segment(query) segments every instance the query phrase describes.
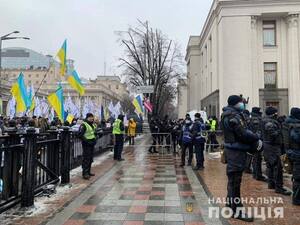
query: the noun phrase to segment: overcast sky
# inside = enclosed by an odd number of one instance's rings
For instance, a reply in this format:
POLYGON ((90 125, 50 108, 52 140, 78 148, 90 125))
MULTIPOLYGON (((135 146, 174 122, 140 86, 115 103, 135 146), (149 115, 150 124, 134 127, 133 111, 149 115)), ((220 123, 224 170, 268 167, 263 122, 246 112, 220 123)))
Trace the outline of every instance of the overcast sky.
POLYGON ((114 74, 118 65, 118 58, 122 54, 123 50, 117 41, 116 31, 126 30, 130 24, 133 26, 137 24, 137 19, 144 21, 148 20, 151 26, 161 30, 172 39, 180 43, 184 55, 189 35, 199 35, 209 10, 212 0, 0 0, 0 36, 15 30, 19 30, 22 35, 30 37, 31 41, 15 40, 7 41, 3 42, 3 48, 8 47, 24 47, 29 48, 41 53, 55 55, 62 44, 63 41, 66 37, 68 41, 68 48, 67 57, 75 60, 75 66, 81 76, 93 78, 104 73, 104 61, 106 61, 107 74, 114 74))

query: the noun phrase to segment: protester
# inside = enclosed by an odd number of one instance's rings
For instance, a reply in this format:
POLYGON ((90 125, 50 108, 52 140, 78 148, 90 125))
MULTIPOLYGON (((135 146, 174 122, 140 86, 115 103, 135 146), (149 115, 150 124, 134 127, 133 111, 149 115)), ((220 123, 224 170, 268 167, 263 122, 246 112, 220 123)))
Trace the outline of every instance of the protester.
POLYGON ((128 131, 129 145, 133 145, 135 144, 135 140, 134 139, 136 135, 136 130, 137 124, 132 117, 129 121, 128 126, 128 131))

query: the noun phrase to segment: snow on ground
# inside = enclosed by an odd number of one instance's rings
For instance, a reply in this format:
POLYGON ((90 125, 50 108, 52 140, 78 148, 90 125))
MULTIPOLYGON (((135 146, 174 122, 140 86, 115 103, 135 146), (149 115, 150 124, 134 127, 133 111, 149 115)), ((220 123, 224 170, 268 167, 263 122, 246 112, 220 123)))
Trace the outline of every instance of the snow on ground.
MULTIPOLYGON (((17 206, 1 214, 0 213, 0 217, 1 225, 7 225, 14 224, 14 221, 23 217, 31 217, 39 215, 47 212, 49 208, 54 203, 63 197, 67 193, 68 193, 72 190, 79 189, 86 185, 82 184, 69 184, 62 186, 58 184, 56 187, 56 192, 49 197, 45 196, 41 197, 35 197, 34 206, 29 208, 20 208, 20 206, 17 206)), ((113 155, 113 151, 107 151, 99 156, 95 157, 92 166, 96 166, 100 164, 113 155)), ((80 166, 70 171, 70 177, 73 178, 81 174, 82 170, 81 166, 80 166)), ((137 140, 142 139, 144 135, 139 135, 141 136, 136 137, 137 140)), ((128 142, 124 143, 124 147, 129 146, 128 142)))

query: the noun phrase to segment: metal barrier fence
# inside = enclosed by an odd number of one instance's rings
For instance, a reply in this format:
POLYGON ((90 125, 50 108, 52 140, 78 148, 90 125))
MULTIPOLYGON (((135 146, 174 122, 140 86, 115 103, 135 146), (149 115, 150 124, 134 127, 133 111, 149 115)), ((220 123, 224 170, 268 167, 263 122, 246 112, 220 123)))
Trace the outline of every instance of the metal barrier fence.
MULTIPOLYGON (((69 130, 69 127, 63 127, 59 130, 50 130, 46 133, 40 134, 36 133, 35 128, 28 128, 26 132, 21 134, 17 132, 17 129, 13 128, 7 131, 7 135, 0 136, 0 182, 2 182, 0 193, 0 213, 21 202, 21 206, 26 207, 33 205, 35 195, 41 193, 48 184, 56 184, 61 180, 62 184, 70 182, 70 170, 80 165, 83 151, 80 139, 76 133, 69 130)), ((107 132, 101 132, 100 138, 97 139, 97 143, 95 147, 95 155, 101 153, 111 146, 111 134, 108 130, 107 132)))

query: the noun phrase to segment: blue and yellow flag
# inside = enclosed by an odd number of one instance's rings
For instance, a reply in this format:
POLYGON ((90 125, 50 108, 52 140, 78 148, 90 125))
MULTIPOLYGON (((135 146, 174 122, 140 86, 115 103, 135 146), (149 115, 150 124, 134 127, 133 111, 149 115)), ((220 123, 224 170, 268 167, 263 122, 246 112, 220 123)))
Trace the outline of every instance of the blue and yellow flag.
POLYGON ((61 66, 60 67, 60 73, 63 77, 66 73, 67 69, 66 61, 67 49, 67 40, 65 40, 62 46, 58 52, 57 55, 60 61, 61 66))
POLYGON ((68 81, 71 87, 75 89, 81 96, 84 95, 85 91, 85 90, 79 77, 76 71, 74 70, 70 76, 69 74, 68 81))
POLYGON ((17 79, 17 82, 13 84, 12 89, 11 87, 11 92, 14 97, 16 101, 16 111, 17 113, 26 111, 29 104, 29 99, 27 94, 27 90, 24 81, 24 76, 22 71, 17 79))
POLYGON ((65 118, 64 105, 63 90, 61 85, 60 84, 58 88, 55 93, 50 94, 47 98, 51 106, 52 106, 56 113, 59 119, 63 122, 64 122, 65 118))
POLYGON ((133 102, 132 102, 138 114, 142 114, 143 112, 143 102, 141 96, 142 95, 138 95, 134 98, 133 102))
POLYGON ((28 99, 28 103, 27 108, 28 109, 31 111, 33 111, 35 107, 35 102, 34 95, 35 97, 34 91, 33 84, 29 89, 28 99))

